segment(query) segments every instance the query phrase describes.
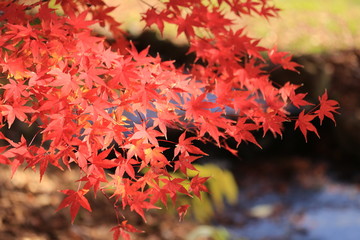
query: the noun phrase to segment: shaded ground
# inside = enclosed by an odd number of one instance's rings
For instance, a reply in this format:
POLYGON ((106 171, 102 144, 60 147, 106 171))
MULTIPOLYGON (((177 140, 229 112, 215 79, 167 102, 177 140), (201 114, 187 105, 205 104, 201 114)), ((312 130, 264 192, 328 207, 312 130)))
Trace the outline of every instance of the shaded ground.
MULTIPOLYGON (((0 171, 0 239, 23 240, 108 240, 112 239, 112 235, 109 231, 116 223, 112 207, 106 198, 99 194, 96 200, 90 197, 90 201, 93 211, 92 213, 80 210, 79 215, 72 226, 68 209, 63 210, 55 212, 64 195, 58 192, 57 190, 66 188, 67 185, 72 188, 74 183, 78 178, 77 171, 62 173, 54 169, 39 183, 39 175, 29 170, 23 171, 21 170, 17 172, 12 180, 9 179, 9 169, 5 167, 1 166, 0 171)), ((128 218, 129 222, 136 224, 141 230, 146 230, 146 234, 141 234, 135 239, 185 239, 182 237, 197 226, 191 222, 179 223, 177 218, 169 214, 165 215, 160 212, 149 213, 147 219, 149 223, 145 226, 141 219, 136 215, 126 211, 124 213, 128 218)))
POLYGON ((64 182, 69 183, 76 179, 73 171, 60 176, 55 171, 50 175, 45 176, 40 184, 39 181, 39 176, 30 170, 17 172, 11 182, 9 179, 9 169, 2 167, 0 170, 0 216, 1 220, 0 231, 0 239, 35 239, 39 240, 56 239, 111 239, 100 237, 108 235, 109 216, 106 216, 106 210, 101 218, 96 218, 96 211, 93 219, 90 219, 88 214, 82 212, 80 221, 82 225, 70 225, 69 212, 63 211, 56 213, 55 211, 63 196, 57 191, 65 186, 61 186, 64 182), (96 224, 97 226, 95 232, 92 226, 96 224))

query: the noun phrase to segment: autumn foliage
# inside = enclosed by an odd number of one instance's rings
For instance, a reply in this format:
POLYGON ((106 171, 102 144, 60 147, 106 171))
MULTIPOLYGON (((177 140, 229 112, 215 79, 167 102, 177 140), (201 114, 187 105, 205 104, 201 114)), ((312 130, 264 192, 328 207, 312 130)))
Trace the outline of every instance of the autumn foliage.
POLYGON ((337 113, 338 103, 329 99, 326 90, 316 106, 305 100, 306 94, 296 92, 300 86, 289 82, 282 86, 272 82, 269 77, 270 71, 279 68, 296 71, 299 65, 292 61, 289 53, 278 51, 276 47, 267 49, 259 45, 260 41, 247 36, 246 29, 238 27, 244 14, 267 18, 276 17, 279 10, 266 0, 216 0, 212 1, 192 0, 178 0, 160 1, 143 13, 142 18, 147 27, 156 27, 162 32, 166 24, 176 26, 178 35, 185 35, 189 43, 189 53, 196 53, 196 60, 187 67, 175 68, 173 62, 148 55, 148 49, 138 52, 115 20, 109 14, 113 9, 106 6, 102 0, 56 0, 56 9, 46 1, 32 1, 28 4, 15 1, 1 1, 0 6, 1 55, 0 62, 0 97, 1 129, 11 128, 16 119, 40 130, 33 137, 41 137, 39 142, 28 141, 23 137, 18 142, 1 133, 0 162, 11 167, 12 175, 21 166, 39 171, 41 178, 46 172, 48 166, 52 165, 64 171, 71 168, 80 168, 79 183, 74 183, 74 188, 60 191, 66 195, 58 210, 69 206, 73 222, 80 208, 92 211, 87 198, 88 191, 103 194, 113 203, 119 223, 112 229, 115 240, 119 237, 129 238, 129 233, 138 231, 122 217, 121 210, 127 208, 136 212, 146 221, 145 210, 159 208, 159 202, 166 206, 169 198, 179 211, 179 215, 182 219, 189 206, 177 203, 178 194, 199 197, 201 192, 207 190, 204 184, 207 178, 187 177, 187 169, 195 170, 192 162, 206 154, 194 145, 194 141, 212 142, 235 153, 227 144, 226 139, 233 139, 236 143, 249 142, 260 146, 253 132, 271 133, 275 136, 281 136, 284 122, 293 121, 295 127, 300 129, 306 139, 309 131, 318 134, 313 122, 319 119, 321 124, 326 116, 335 122, 333 113, 337 113), (112 45, 103 37, 94 35, 90 27, 95 23, 107 27, 113 35, 112 45), (169 128, 183 131, 177 141, 166 140, 169 128), (168 148, 162 142, 172 145, 174 155, 169 158, 164 155, 168 148), (173 177, 168 170, 181 172, 185 178, 173 177), (300 113, 297 117, 290 113, 289 108, 298 108, 300 113), (105 169, 115 169, 112 173, 105 169))

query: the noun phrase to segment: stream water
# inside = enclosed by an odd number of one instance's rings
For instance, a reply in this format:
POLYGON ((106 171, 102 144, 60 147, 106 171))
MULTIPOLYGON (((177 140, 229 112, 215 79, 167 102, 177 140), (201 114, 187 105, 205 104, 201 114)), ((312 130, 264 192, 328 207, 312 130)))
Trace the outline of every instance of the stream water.
POLYGON ((248 189, 244 189, 240 192, 238 204, 229 208, 226 213, 233 221, 232 224, 223 225, 231 235, 231 239, 272 240, 360 240, 360 192, 357 186, 349 184, 340 183, 325 179, 320 185, 308 187, 290 183, 286 191, 281 193, 277 191, 267 191, 253 195, 254 187, 262 191, 264 183, 257 184, 248 189))

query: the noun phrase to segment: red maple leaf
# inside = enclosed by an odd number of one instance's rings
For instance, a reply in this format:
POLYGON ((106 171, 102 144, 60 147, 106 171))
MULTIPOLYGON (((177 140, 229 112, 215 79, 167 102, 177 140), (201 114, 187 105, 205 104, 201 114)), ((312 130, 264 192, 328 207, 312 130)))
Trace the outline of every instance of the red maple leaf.
POLYGON ((12 148, 6 149, 8 150, 0 154, 2 154, 2 159, 5 159, 5 162, 7 162, 7 164, 10 164, 12 172, 11 174, 11 178, 13 177, 19 166, 25 162, 26 160, 31 159, 32 155, 30 154, 28 146, 26 140, 22 135, 20 140, 21 141, 17 143, 7 138, 1 132, 0 137, 0 139, 4 140, 8 142, 12 148))
POLYGON ((78 180, 78 181, 82 181, 86 182, 84 186, 84 189, 90 189, 92 186, 94 191, 94 195, 95 197, 97 192, 99 189, 101 181, 102 182, 107 182, 107 180, 101 176, 92 174, 89 175, 84 177, 78 180))
POLYGON ((0 60, 0 64, 1 68, 0 71, 4 73, 7 72, 10 76, 14 76, 15 79, 18 79, 23 77, 27 77, 28 73, 28 72, 24 63, 26 62, 25 60, 26 58, 22 56, 15 57, 11 56, 10 57, 6 56, 9 55, 6 53, 4 57, 0 60))
POLYGON ((6 116, 9 128, 11 127, 15 119, 16 118, 23 122, 27 120, 28 116, 27 117, 26 113, 31 113, 38 112, 32 108, 32 107, 24 105, 22 105, 26 103, 23 101, 19 102, 15 102, 11 105, 6 105, 8 104, 2 105, 0 105, 0 109, 1 113, 2 116, 6 116))
POLYGON ((174 158, 179 154, 181 153, 190 154, 188 153, 202 155, 207 155, 206 153, 202 151, 197 147, 192 144, 192 141, 197 139, 196 137, 192 137, 186 138, 186 132, 183 132, 180 136, 178 140, 178 144, 176 146, 174 152, 174 158))
POLYGON ((196 23, 194 16, 191 16, 187 15, 185 19, 179 16, 176 19, 176 23, 178 27, 177 34, 178 37, 181 33, 185 33, 185 34, 188 38, 190 37, 194 37, 195 35, 194 26, 200 25, 198 24, 200 23, 196 23))
POLYGON ((70 206, 70 211, 72 222, 73 223, 78 212, 80 208, 80 206, 91 212, 92 211, 90 205, 88 201, 84 196, 89 190, 87 189, 83 189, 76 191, 67 189, 65 190, 61 190, 64 194, 68 195, 60 204, 56 211, 58 211, 62 209, 63 208, 70 206))
POLYGON ((304 109, 299 115, 297 121, 296 119, 295 128, 296 129, 299 127, 305 138, 305 139, 307 143, 307 131, 311 131, 313 132, 320 138, 316 128, 311 122, 316 116, 316 115, 305 114, 305 113, 304 109))
POLYGON ((146 123, 141 123, 143 124, 134 124, 136 129, 134 133, 129 140, 138 139, 143 139, 144 143, 149 143, 157 147, 159 146, 158 139, 157 141, 156 137, 162 136, 162 133, 154 129, 154 127, 151 127, 147 128, 146 123))
POLYGON ((301 86, 302 85, 298 85, 292 84, 290 82, 286 82, 284 86, 279 89, 279 93, 281 94, 281 98, 282 98, 284 102, 288 102, 287 101, 290 97, 291 96, 295 95, 295 90, 301 86))
POLYGON ((72 12, 69 13, 69 18, 67 19, 67 23, 71 25, 75 28, 78 29, 87 29, 88 27, 89 26, 94 24, 98 21, 90 20, 86 20, 86 17, 88 13, 88 11, 83 11, 82 13, 77 16, 72 12))
POLYGON ((206 101, 204 101, 206 94, 204 93, 197 97, 192 96, 190 100, 184 106, 186 110, 185 117, 188 119, 193 119, 196 121, 200 118, 204 116, 209 116, 207 115, 212 114, 209 109, 218 107, 217 106, 217 104, 212 102, 206 101))
POLYGON ((320 124, 322 124, 322 122, 325 116, 329 118, 336 124, 333 114, 334 113, 340 114, 335 110, 339 109, 339 104, 337 101, 333 100, 328 100, 328 95, 326 90, 325 93, 320 97, 319 98, 320 104, 320 108, 316 111, 315 112, 316 115, 317 113, 320 120, 320 124))
POLYGON ((50 83, 50 86, 59 87, 61 87, 61 90, 62 96, 68 96, 72 90, 74 92, 79 89, 79 85, 78 84, 72 77, 69 73, 64 73, 61 69, 57 68, 55 68, 48 72, 48 73, 56 76, 55 80, 50 83))
POLYGON ((185 188, 182 183, 185 180, 181 178, 175 178, 173 179, 162 179, 160 180, 166 184, 163 187, 163 188, 168 190, 169 192, 170 197, 175 204, 177 196, 178 193, 182 193, 186 195, 191 196, 187 190, 185 188))
POLYGON ((206 186, 203 184, 210 178, 208 177, 199 177, 199 174, 196 175, 196 176, 191 179, 190 185, 190 189, 197 197, 201 198, 200 192, 208 192, 208 190, 206 186))
POLYGON ((93 174, 101 176, 104 178, 105 178, 105 174, 104 169, 107 169, 116 167, 119 165, 115 161, 107 159, 106 158, 112 150, 110 147, 109 149, 108 149, 104 151, 99 154, 92 154, 92 155, 88 160, 91 164, 88 169, 87 172, 87 174, 93 174))
POLYGON ((113 25, 120 25, 119 23, 114 20, 115 19, 108 14, 116 9, 116 7, 103 6, 105 5, 102 1, 98 1, 98 2, 102 2, 103 5, 100 6, 95 10, 91 12, 93 16, 93 19, 95 19, 99 20, 99 23, 101 27, 105 27, 105 22, 109 22, 113 25))
POLYGON ((285 69, 291 70, 299 73, 299 71, 295 68, 297 67, 301 67, 301 65, 297 63, 291 61, 292 57, 288 52, 279 52, 278 53, 277 48, 275 45, 275 47, 269 50, 268 53, 269 56, 271 61, 275 64, 279 64, 280 65, 285 69))
POLYGON ((135 173, 134 166, 138 164, 139 164, 139 162, 132 158, 125 158, 121 155, 116 152, 115 151, 117 158, 115 161, 118 163, 118 167, 116 168, 115 175, 123 177, 122 176, 126 173, 133 179, 135 179, 135 173))
POLYGON ((184 153, 181 153, 178 160, 176 162, 175 160, 174 168, 174 172, 180 169, 180 171, 186 175, 187 175, 187 169, 197 171, 197 170, 192 163, 193 162, 201 157, 202 156, 191 156, 186 153, 187 152, 182 152, 184 153))
POLYGON ((263 114, 265 115, 262 118, 261 116, 262 122, 262 126, 264 133, 263 135, 264 137, 269 130, 273 133, 274 137, 278 134, 282 137, 283 122, 287 120, 287 119, 282 116, 278 115, 273 112, 268 112, 263 114))
POLYGON ((24 83, 23 81, 16 81, 12 79, 9 79, 9 83, 1 87, 4 89, 6 89, 3 96, 4 96, 4 100, 7 101, 11 98, 12 99, 15 101, 19 99, 23 96, 25 97, 29 97, 30 95, 30 93, 26 91, 27 87, 24 83))
POLYGON ((169 148, 160 147, 157 147, 153 148, 149 148, 144 151, 145 155, 145 157, 144 161, 142 161, 140 168, 141 169, 145 167, 146 165, 150 163, 151 166, 156 166, 163 167, 166 165, 170 165, 169 161, 167 159, 163 154, 164 151, 168 149, 169 148))
POLYGON ((296 94, 294 93, 290 95, 290 99, 292 103, 295 107, 299 108, 303 106, 304 106, 315 105, 303 99, 306 97, 307 93, 300 93, 296 94))
MULTIPOLYGON (((270 6, 266 7, 267 6, 263 6, 261 9, 260 14, 261 15, 267 19, 270 17, 275 17, 279 14, 278 13, 281 9, 274 6, 270 6)), ((264 3, 266 2, 264 1, 263 1, 264 3)))
POLYGON ((158 27, 161 33, 163 33, 164 26, 164 22, 168 20, 169 19, 168 14, 170 14, 166 11, 165 10, 160 12, 159 14, 157 11, 157 9, 153 8, 149 8, 142 18, 146 23, 146 26, 151 26, 152 24, 156 24, 158 27))
POLYGON ((158 202, 160 200, 166 207, 168 204, 168 194, 171 192, 168 189, 164 188, 152 187, 154 188, 149 189, 149 193, 153 195, 152 196, 151 202, 154 203, 158 202))
POLYGON ((177 208, 177 210, 179 217, 179 221, 182 221, 187 212, 187 211, 190 206, 191 205, 186 204, 185 205, 181 205, 181 206, 177 208))
POLYGON ((131 195, 131 196, 128 200, 127 205, 129 205, 131 211, 134 211, 141 216, 145 223, 146 221, 144 210, 153 209, 160 209, 160 207, 158 207, 148 201, 148 196, 146 193, 138 191, 133 191, 135 192, 130 192, 126 193, 131 195))
POLYGON ((237 120, 237 124, 234 127, 234 129, 231 133, 230 131, 230 135, 234 137, 238 144, 236 145, 238 146, 240 145, 242 141, 247 141, 253 143, 259 147, 261 148, 261 147, 255 138, 251 131, 258 130, 260 127, 257 125, 253 123, 248 123, 246 118, 240 118, 237 120))
POLYGON ((133 225, 126 223, 129 221, 125 220, 124 220, 116 226, 111 229, 111 230, 113 233, 113 240, 118 240, 120 236, 124 239, 126 240, 130 240, 131 238, 129 234, 129 232, 134 233, 138 232, 139 233, 143 232, 143 231, 136 229, 133 225))

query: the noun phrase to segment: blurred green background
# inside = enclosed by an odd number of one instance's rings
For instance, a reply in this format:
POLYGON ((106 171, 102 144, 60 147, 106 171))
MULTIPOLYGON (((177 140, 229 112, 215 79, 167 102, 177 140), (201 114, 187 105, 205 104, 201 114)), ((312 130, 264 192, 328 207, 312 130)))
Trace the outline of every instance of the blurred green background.
POLYGON ((249 28, 254 29, 256 36, 264 38, 264 44, 277 44, 281 49, 288 50, 295 54, 302 54, 358 48, 360 47, 360 30, 359 26, 360 18, 360 1, 356 0, 333 0, 329 1, 325 0, 301 0, 274 0, 275 5, 282 9, 279 19, 273 19, 268 23, 265 21, 257 21, 249 20, 249 28))
MULTIPOLYGON (((279 18, 274 18, 269 21, 255 17, 246 17, 238 21, 239 26, 248 26, 248 33, 254 37, 263 39, 261 43, 267 47, 277 44, 280 49, 290 51, 295 54, 307 54, 338 50, 360 48, 360 29, 358 25, 360 21, 360 1, 356 0, 333 0, 329 1, 325 0, 274 0, 274 5, 281 9, 279 18)), ((111 14, 117 19, 123 23, 123 28, 132 34, 137 35, 141 33, 144 27, 140 22, 141 17, 139 13, 145 11, 149 6, 143 2, 155 6, 161 6, 160 1, 150 0, 143 1, 137 0, 128 1, 110 0, 106 1, 112 6, 120 6, 111 14)), ((179 39, 175 39, 176 33, 175 27, 165 27, 165 37, 177 43, 182 44, 186 41, 183 36, 179 39)))

